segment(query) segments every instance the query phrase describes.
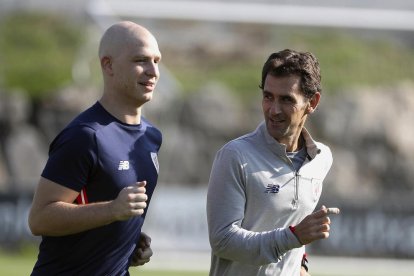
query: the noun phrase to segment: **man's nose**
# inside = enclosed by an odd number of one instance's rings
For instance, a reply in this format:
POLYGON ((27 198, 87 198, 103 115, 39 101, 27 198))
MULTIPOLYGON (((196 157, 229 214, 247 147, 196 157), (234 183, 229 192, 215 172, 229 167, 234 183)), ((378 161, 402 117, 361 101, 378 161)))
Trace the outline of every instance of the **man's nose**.
POLYGON ((273 115, 279 114, 281 112, 281 108, 279 103, 276 101, 273 103, 272 104, 270 108, 270 113, 273 115))
POLYGON ((152 63, 149 63, 145 73, 149 76, 156 77, 158 78, 159 74, 159 71, 158 64, 154 62, 150 62, 152 63))

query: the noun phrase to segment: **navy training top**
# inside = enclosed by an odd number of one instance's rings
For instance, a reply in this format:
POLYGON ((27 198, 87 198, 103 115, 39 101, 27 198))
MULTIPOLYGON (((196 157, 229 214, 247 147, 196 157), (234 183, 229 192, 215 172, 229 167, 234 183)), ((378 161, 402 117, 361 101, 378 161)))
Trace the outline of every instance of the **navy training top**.
MULTIPOLYGON (((75 203, 82 204, 112 200, 116 198, 121 189, 138 181, 147 180, 146 190, 148 196, 147 205, 148 206, 158 178, 158 161, 157 154, 161 146, 162 136, 160 131, 142 117, 140 125, 128 125, 118 120, 110 114, 98 102, 78 116, 60 133, 50 145, 49 158, 42 174, 43 177, 81 193, 75 203)), ((143 215, 76 234, 58 237, 42 236, 38 258, 31 275, 129 275, 128 271, 131 255, 134 250, 140 234, 147 209, 143 215)))

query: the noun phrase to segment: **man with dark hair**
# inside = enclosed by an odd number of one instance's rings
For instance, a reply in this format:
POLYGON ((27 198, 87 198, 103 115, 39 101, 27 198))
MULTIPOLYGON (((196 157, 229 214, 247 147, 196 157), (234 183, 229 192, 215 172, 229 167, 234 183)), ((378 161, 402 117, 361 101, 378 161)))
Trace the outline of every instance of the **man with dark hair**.
POLYGON ((270 55, 263 67, 261 87, 263 93, 262 104, 264 120, 255 131, 231 141, 218 151, 212 167, 208 189, 207 204, 207 215, 212 256, 210 275, 214 276, 233 275, 243 276, 262 275, 308 275, 304 245, 320 239, 328 238, 330 229, 329 214, 339 214, 339 209, 322 207, 313 213, 321 194, 322 183, 332 165, 332 155, 330 149, 325 145, 312 139, 304 125, 308 116, 314 112, 319 103, 321 95, 321 79, 318 61, 313 54, 299 52, 287 49, 270 55))
POLYGON ((55 139, 50 146, 49 157, 37 187, 29 217, 29 225, 33 234, 42 236, 38 258, 31 275, 129 275, 129 266, 142 265, 148 262, 152 254, 149 237, 141 232, 147 208, 158 178, 158 165, 157 156, 162 140, 161 132, 141 115, 143 105, 151 100, 159 75, 158 65, 162 57, 156 39, 146 28, 129 21, 123 21, 112 26, 104 33, 99 46, 99 56, 104 83, 102 98, 91 107, 76 117, 55 139))

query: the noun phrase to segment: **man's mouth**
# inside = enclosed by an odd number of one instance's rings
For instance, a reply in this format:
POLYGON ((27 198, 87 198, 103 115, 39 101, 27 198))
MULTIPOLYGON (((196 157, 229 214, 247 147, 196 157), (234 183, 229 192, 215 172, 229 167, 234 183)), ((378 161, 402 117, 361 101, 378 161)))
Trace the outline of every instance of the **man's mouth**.
POLYGON ((280 118, 269 118, 270 123, 273 124, 280 124, 284 122, 286 120, 284 120, 280 118))
POLYGON ((152 89, 151 90, 155 88, 155 82, 139 82, 140 85, 144 86, 148 89, 152 89))

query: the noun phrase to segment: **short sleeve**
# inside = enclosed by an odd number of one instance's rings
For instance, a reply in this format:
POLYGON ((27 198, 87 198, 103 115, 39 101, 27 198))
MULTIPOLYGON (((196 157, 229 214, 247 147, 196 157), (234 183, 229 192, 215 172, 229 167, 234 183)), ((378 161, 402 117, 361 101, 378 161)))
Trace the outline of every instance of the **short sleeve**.
POLYGON ((97 151, 95 137, 95 132, 92 128, 85 126, 73 126, 73 127, 65 129, 57 136, 50 146, 49 153, 49 157, 45 167, 42 173, 42 177, 79 192, 86 184, 89 178, 92 177, 97 158, 97 151))

